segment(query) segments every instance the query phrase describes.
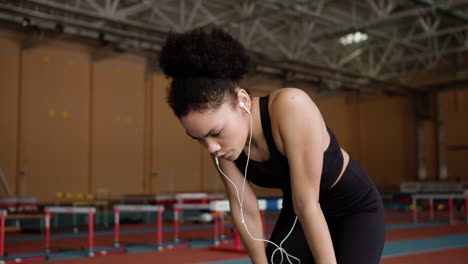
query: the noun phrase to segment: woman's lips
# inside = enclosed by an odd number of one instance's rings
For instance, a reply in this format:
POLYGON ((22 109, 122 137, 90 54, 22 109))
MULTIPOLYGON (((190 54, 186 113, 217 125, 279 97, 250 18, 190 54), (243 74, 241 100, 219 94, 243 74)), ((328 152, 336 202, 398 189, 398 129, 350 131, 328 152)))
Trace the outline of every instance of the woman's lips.
POLYGON ((227 153, 221 156, 219 157, 222 159, 226 159, 230 157, 229 153, 227 153))

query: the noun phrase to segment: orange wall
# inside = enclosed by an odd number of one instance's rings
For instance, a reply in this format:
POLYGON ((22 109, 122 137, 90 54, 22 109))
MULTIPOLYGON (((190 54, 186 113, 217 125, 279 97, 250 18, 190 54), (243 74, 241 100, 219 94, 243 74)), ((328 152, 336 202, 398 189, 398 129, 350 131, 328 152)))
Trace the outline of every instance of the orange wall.
MULTIPOLYGON (((450 150, 450 146, 468 146, 468 140, 466 136, 468 133, 468 122, 466 122, 468 111, 468 85, 463 89, 442 92, 442 107, 445 133, 446 161, 447 159, 448 177, 448 181, 468 181, 468 165, 466 158, 468 153, 468 149, 450 150)), ((431 95, 432 112, 434 117, 432 120, 424 121, 426 157, 427 159, 427 179, 430 181, 438 181, 439 173, 437 146, 437 126, 435 118, 436 113, 435 104, 435 96, 431 95)), ((457 78, 466 78, 468 71, 464 70, 460 70, 457 74, 455 70, 456 67, 454 58, 439 63, 439 67, 446 70, 441 71, 436 70, 429 72, 415 74, 410 80, 411 83, 417 85, 425 85, 433 83, 437 83, 448 82, 457 78), (451 68, 454 70, 447 70, 451 68)), ((468 60, 468 53, 465 53, 460 56, 460 62, 463 66, 468 60)))
POLYGON ((170 82, 163 74, 159 73, 152 78, 153 84, 152 88, 154 101, 153 116, 153 156, 152 163, 154 176, 152 182, 153 191, 159 193, 200 191, 202 187, 201 184, 201 169, 202 165, 201 154, 201 148, 198 143, 186 135, 185 131, 166 102, 166 91, 170 82))
POLYGON ((458 90, 446 92, 443 93, 443 105, 444 117, 446 128, 446 133, 447 159, 448 175, 449 179, 454 180, 468 181, 468 126, 468 89, 458 90), (448 147, 457 147, 464 146, 464 149, 452 150, 448 147))
POLYGON ((411 102, 409 98, 399 97, 387 98, 389 97, 378 96, 381 97, 360 104, 360 126, 361 158, 360 162, 379 187, 397 187, 400 182, 405 181, 411 181, 416 179, 416 143, 415 130, 412 111, 411 102))
MULTIPOLYGON (((19 50, 17 42, 12 34, 5 33, 7 38, 0 39, 0 126, 0 169, 1 167, 12 192, 17 192, 17 165, 18 143, 18 118, 19 76, 19 50)), ((6 194, 5 188, 0 188, 0 195, 6 194)))
POLYGON ((144 59, 124 56, 96 62, 92 65, 92 122, 92 146, 91 175, 90 190, 97 188, 106 189, 112 194, 139 193, 145 190, 144 168, 145 88, 145 64, 144 59))
MULTIPOLYGON (((2 81, 0 88, 0 164, 14 193, 37 196, 41 201, 53 201, 55 192, 90 193, 106 191, 115 197, 125 194, 185 192, 223 192, 224 188, 207 152, 196 142, 188 137, 166 103, 166 91, 170 81, 161 73, 146 73, 146 61, 140 57, 123 54, 92 62, 90 48, 70 43, 54 42, 21 51, 19 47, 22 36, 9 32, 0 32, 0 77, 2 81)), ((416 180, 416 163, 415 124, 413 120, 412 102, 409 98, 378 95, 354 95, 336 94, 315 100, 327 124, 335 133, 340 143, 362 166, 381 188, 396 188, 401 181, 416 180)), ((468 90, 444 92, 444 115, 446 123, 447 145, 467 145, 468 122, 459 122, 466 119, 468 108, 468 90)), ((429 181, 437 179, 436 129, 434 120, 424 122, 427 167, 429 181)), ((464 162, 468 150, 453 151, 449 150, 447 156, 450 180, 467 179, 468 163, 464 162)), ((284 85, 280 79, 252 78, 248 83, 253 95, 260 96, 269 91, 280 89, 284 85)), ((259 195, 279 195, 280 191, 254 187, 259 195)))
POLYGON ((88 171, 89 101, 89 64, 83 54, 61 50, 57 52, 51 48, 38 47, 22 52, 21 69, 21 84, 19 88, 21 92, 20 104, 21 112, 20 121, 21 125, 20 136, 20 153, 19 166, 20 170, 25 170, 25 175, 19 179, 20 185, 20 194, 33 195, 42 199, 57 191, 76 192, 87 189, 88 171))
POLYGON ((377 186, 383 189, 396 188, 401 181, 414 180, 416 175, 415 138, 414 125, 412 119, 411 103, 408 98, 400 97, 387 97, 380 95, 336 95, 317 100, 317 104, 327 124, 335 133, 342 148, 346 150, 353 159, 357 160, 373 180, 377 186))

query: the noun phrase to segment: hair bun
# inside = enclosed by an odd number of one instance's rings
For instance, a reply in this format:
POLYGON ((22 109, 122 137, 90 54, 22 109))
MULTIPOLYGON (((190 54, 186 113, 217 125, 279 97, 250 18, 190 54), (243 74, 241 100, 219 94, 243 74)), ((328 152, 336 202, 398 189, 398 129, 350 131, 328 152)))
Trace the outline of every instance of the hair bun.
POLYGON ((239 81, 248 70, 249 59, 245 49, 239 41, 235 39, 228 33, 220 29, 214 29, 210 32, 205 32, 200 29, 195 29, 184 33, 170 33, 162 49, 159 60, 162 69, 165 74, 174 78, 191 78, 202 77, 222 79, 229 79, 239 81))

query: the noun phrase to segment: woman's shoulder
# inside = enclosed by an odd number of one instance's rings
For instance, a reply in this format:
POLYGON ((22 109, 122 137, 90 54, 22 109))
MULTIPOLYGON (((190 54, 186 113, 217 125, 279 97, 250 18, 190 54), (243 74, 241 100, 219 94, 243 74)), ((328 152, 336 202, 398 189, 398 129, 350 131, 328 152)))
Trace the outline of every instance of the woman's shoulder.
POLYGON ((282 88, 270 93, 269 106, 270 113, 274 114, 276 112, 281 112, 289 109, 292 107, 303 107, 309 105, 314 105, 313 101, 307 93, 300 89, 296 88, 282 88))
POLYGON ((269 109, 272 131, 274 140, 279 152, 285 155, 283 139, 283 134, 285 131, 296 130, 296 123, 292 126, 290 122, 306 122, 310 123, 321 119, 320 114, 316 106, 307 93, 300 89, 296 88, 283 88, 270 93, 269 104, 269 109))

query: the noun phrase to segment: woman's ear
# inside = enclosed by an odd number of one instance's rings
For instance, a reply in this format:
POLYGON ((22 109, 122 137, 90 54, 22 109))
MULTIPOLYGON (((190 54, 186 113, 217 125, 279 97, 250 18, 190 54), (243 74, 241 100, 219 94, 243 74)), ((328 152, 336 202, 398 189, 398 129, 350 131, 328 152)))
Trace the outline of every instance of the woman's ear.
POLYGON ((247 110, 250 109, 251 105, 251 100, 249 95, 246 90, 242 89, 239 88, 236 93, 237 97, 237 101, 240 107, 244 108, 243 109, 247 108, 247 110))

